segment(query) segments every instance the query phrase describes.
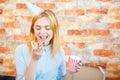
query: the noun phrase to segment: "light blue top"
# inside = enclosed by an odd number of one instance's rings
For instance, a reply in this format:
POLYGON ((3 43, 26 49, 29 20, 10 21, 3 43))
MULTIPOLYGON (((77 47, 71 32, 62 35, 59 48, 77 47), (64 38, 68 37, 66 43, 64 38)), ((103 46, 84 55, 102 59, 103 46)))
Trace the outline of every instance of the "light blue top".
MULTIPOLYGON (((36 72, 35 80, 63 80, 63 76, 67 73, 66 72, 65 57, 63 49, 62 48, 58 54, 57 54, 55 58, 51 57, 51 46, 49 45, 45 47, 44 46, 44 50, 42 56, 39 60, 37 65, 36 72)), ((29 51, 27 45, 23 44, 24 45, 21 45, 16 48, 15 59, 16 70, 17 74, 18 80, 25 80, 24 76, 30 62, 31 55, 30 57, 29 51)))

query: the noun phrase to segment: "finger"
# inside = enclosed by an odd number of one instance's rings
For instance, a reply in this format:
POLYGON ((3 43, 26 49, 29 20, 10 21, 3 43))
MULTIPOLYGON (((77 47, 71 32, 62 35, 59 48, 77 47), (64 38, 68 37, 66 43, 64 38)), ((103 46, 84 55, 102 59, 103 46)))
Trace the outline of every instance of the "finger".
POLYGON ((42 43, 38 43, 38 47, 42 46, 42 43))
POLYGON ((81 69, 76 69, 76 72, 79 72, 80 70, 81 69))
POLYGON ((78 63, 81 63, 81 60, 79 60, 78 63))
POLYGON ((42 47, 35 46, 34 48, 33 46, 33 52, 35 52, 35 54, 40 53, 42 49, 42 47))
POLYGON ((75 71, 78 72, 79 72, 80 68, 80 66, 78 67, 77 65, 75 71))
POLYGON ((80 62, 76 63, 80 66, 82 66, 82 63, 80 62))
POLYGON ((37 44, 36 46, 32 47, 34 48, 32 49, 36 51, 38 48, 37 44))
POLYGON ((81 67, 80 66, 76 66, 76 69, 80 69, 81 67))
POLYGON ((79 72, 79 70, 77 69, 74 70, 77 72, 79 72))

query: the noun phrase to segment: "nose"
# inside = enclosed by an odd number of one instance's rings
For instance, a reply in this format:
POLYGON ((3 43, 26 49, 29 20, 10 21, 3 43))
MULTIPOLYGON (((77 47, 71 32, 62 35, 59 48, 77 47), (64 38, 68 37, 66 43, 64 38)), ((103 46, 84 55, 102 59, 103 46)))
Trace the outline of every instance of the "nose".
POLYGON ((47 36, 48 35, 46 31, 42 29, 39 33, 39 36, 44 37, 42 36, 47 36))
POLYGON ((44 28, 41 28, 41 29, 39 33, 41 34, 45 34, 46 32, 44 28))

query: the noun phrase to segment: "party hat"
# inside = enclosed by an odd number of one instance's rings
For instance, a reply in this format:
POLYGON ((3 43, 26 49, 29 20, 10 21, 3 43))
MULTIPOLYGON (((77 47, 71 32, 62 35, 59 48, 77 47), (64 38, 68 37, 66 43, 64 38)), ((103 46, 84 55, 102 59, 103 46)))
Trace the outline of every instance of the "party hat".
POLYGON ((45 10, 41 8, 36 6, 29 2, 25 1, 25 3, 32 17, 33 17, 39 13, 43 12, 45 10))

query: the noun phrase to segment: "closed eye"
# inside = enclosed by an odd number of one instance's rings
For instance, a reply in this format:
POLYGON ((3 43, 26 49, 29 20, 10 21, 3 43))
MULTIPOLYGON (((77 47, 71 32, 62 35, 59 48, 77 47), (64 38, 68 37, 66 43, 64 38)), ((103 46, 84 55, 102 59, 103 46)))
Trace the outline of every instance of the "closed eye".
POLYGON ((39 25, 35 25, 35 28, 36 30, 40 30, 41 28, 39 25))
POLYGON ((50 25, 46 25, 45 28, 46 30, 50 30, 51 29, 50 25))

